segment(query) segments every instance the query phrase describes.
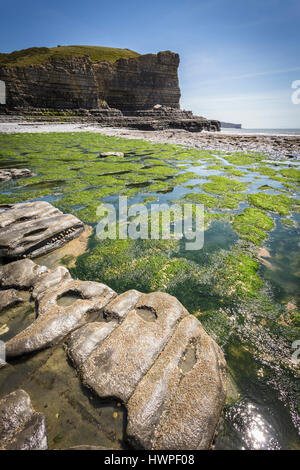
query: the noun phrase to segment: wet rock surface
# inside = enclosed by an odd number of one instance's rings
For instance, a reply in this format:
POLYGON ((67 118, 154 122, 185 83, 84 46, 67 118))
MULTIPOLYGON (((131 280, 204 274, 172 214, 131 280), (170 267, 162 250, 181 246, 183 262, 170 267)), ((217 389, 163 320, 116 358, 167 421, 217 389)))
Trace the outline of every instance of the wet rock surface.
POLYGON ((116 397, 126 405, 128 413, 127 437, 134 447, 149 449, 205 449, 210 445, 225 402, 225 360, 219 347, 205 332, 198 321, 187 312, 177 299, 165 293, 140 294, 135 291, 129 291, 114 299, 105 309, 106 323, 91 323, 79 329, 72 334, 68 343, 68 354, 79 371, 85 385, 92 389, 102 398, 116 397))
POLYGON ((36 412, 32 406, 29 395, 23 390, 17 390, 4 397, 0 402, 0 450, 47 450, 46 420, 44 415, 36 412))
POLYGON ((35 281, 37 281, 40 275, 42 275, 48 269, 43 266, 39 266, 30 259, 24 259, 22 260, 15 261, 0 267, 0 287, 5 288, 28 289, 34 285, 35 281))
POLYGON ((8 290, 4 290, 0 291, 0 311, 6 308, 12 307, 13 306, 23 301, 23 300, 15 289, 6 289, 8 290))
POLYGON ((70 214, 64 214, 47 202, 39 201, 38 202, 3 205, 0 206, 0 257, 11 260, 23 257, 36 257, 47 253, 60 247, 68 241, 78 236, 84 230, 84 226, 82 222, 74 216, 70 214))
POLYGON ((4 182, 9 181, 12 179, 16 179, 20 178, 36 176, 33 172, 28 169, 10 168, 12 169, 0 169, 0 182, 4 182))
POLYGON ((100 317, 103 307, 116 295, 114 291, 103 284, 86 281, 67 280, 61 283, 61 278, 57 276, 58 284, 39 294, 37 304, 37 317, 35 321, 24 330, 6 343, 6 353, 8 357, 19 356, 34 351, 46 348, 56 344, 72 331, 85 323, 91 319, 96 319, 100 317))

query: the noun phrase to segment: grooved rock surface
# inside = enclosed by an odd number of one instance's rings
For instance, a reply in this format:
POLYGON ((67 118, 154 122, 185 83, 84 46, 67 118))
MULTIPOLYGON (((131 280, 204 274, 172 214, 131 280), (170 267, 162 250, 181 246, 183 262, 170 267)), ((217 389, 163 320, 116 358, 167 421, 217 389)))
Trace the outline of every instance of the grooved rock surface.
POLYGON ((113 290, 103 284, 87 281, 78 281, 70 279, 63 282, 59 282, 44 292, 44 295, 39 295, 37 303, 37 311, 38 315, 35 321, 24 330, 15 336, 6 343, 6 353, 8 357, 17 356, 34 351, 46 348, 56 344, 72 331, 90 320, 96 320, 100 318, 103 308, 116 294, 113 290))
POLYGON ((149 54, 127 59, 122 58, 113 63, 109 62, 92 63, 91 59, 87 56, 77 57, 66 59, 53 59, 41 65, 34 65, 23 67, 0 67, 0 80, 5 81, 7 97, 6 102, 8 108, 19 107, 34 107, 64 109, 76 109, 80 108, 91 109, 98 107, 98 99, 104 100, 111 106, 122 110, 149 109, 157 103, 179 108, 180 90, 178 84, 177 70, 179 63, 179 55, 168 51, 155 54, 149 54))
POLYGON ((54 271, 49 271, 35 280, 33 289, 32 293, 32 297, 39 300, 46 292, 57 284, 61 283, 65 281, 68 281, 72 279, 68 269, 62 266, 60 266, 53 270, 54 271))
POLYGON ((144 294, 133 290, 124 293, 112 300, 104 309, 104 318, 108 323, 98 322, 90 323, 72 333, 68 343, 68 353, 79 372, 84 384, 95 391, 102 398, 115 397, 126 405, 128 413, 127 438, 134 447, 149 449, 208 449, 211 443, 225 402, 226 392, 226 365, 223 354, 218 346, 206 333, 197 319, 189 314, 175 297, 159 292, 144 294))
POLYGON ((46 423, 44 415, 35 411, 32 406, 29 395, 23 390, 17 390, 4 397, 0 402, 0 450, 47 450, 47 445, 46 423))
POLYGON ((41 201, 36 202, 24 203, 0 206, 0 257, 10 259, 17 259, 23 256, 34 257, 40 256, 60 247, 65 243, 77 237, 84 229, 84 224, 77 218, 70 214, 64 214, 47 202, 41 201))
POLYGON ((47 270, 47 268, 43 266, 39 266, 31 260, 26 258, 27 259, 18 260, 0 267, 0 287, 4 287, 9 288, 14 287, 18 289, 29 289, 38 280, 39 276, 47 270))

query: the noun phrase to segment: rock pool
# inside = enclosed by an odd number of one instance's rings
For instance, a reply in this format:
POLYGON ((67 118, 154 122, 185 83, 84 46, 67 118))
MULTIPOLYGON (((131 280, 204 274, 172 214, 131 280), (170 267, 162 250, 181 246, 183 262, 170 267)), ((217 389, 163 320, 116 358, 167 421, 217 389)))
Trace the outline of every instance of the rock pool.
MULTIPOLYGON (((161 290, 176 296, 190 312, 194 314, 225 352, 229 373, 227 402, 215 445, 216 449, 300 449, 299 365, 292 363, 293 342, 300 339, 300 294, 299 194, 300 168, 279 161, 265 162, 267 155, 218 152, 191 149, 176 145, 156 144, 86 133, 0 135, 0 168, 28 167, 37 176, 0 183, 0 203, 46 200, 64 212, 74 214, 91 228, 85 241, 69 251, 66 247, 35 261, 52 267, 62 263, 70 268, 73 278, 103 282, 119 293, 132 288, 147 292, 161 290), (198 251, 187 251, 182 240, 97 240, 94 231, 97 221, 96 209, 102 201, 117 204, 119 195, 128 196, 128 204, 174 203, 195 202, 205 205, 205 229, 204 248, 198 251), (124 157, 115 156, 99 157, 102 152, 124 152, 124 157)), ((125 410, 116 403, 103 403, 83 387, 63 351, 63 345, 14 360, 9 367, 0 370, 1 397, 21 386, 29 393, 36 409, 47 416, 50 448, 65 448, 82 444, 109 446, 116 449, 124 447, 125 410)), ((0 312, 0 339, 6 341, 30 323, 34 317, 34 309, 26 298, 22 304, 0 312)))

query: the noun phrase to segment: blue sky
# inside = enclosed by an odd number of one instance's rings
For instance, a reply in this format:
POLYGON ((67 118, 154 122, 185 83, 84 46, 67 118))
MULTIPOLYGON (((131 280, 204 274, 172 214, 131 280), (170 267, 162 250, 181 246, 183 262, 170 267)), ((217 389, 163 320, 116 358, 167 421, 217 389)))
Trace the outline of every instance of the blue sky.
POLYGON ((181 106, 203 116, 233 122, 241 122, 245 128, 300 128, 300 106, 291 103, 292 82, 300 79, 300 0, 153 0, 146 2, 139 0, 116 0, 112 1, 92 0, 81 1, 69 0, 45 2, 28 0, 23 2, 13 0, 6 2, 0 0, 0 52, 8 52, 34 46, 50 46, 76 44, 109 46, 127 48, 143 53, 171 50, 179 53, 181 58, 179 74, 182 95, 181 106))

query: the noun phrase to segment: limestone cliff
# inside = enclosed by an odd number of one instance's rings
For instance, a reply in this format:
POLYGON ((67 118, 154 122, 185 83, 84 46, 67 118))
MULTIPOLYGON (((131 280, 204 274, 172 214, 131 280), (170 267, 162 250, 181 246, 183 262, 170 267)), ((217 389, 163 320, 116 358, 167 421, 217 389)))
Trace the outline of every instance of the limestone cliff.
POLYGON ((33 107, 63 109, 76 109, 81 108, 90 109, 97 108, 99 99, 105 100, 109 106, 125 111, 149 109, 158 103, 175 108, 179 107, 180 92, 177 71, 179 63, 179 58, 178 54, 167 51, 156 54, 149 54, 131 58, 122 58, 114 62, 103 62, 93 63, 89 56, 62 58, 51 58, 48 62, 36 65, 20 66, 0 66, 0 79, 5 82, 7 91, 6 104, 8 108, 21 107, 33 107))
POLYGON ((9 108, 14 107, 25 107, 29 106, 36 107, 60 109, 65 108, 84 108, 89 109, 97 107, 98 99, 98 89, 93 69, 93 65, 89 57, 76 57, 68 59, 55 59, 45 64, 22 67, 0 67, 0 79, 5 82, 7 95, 6 100, 6 104, 9 108))
POLYGON ((94 69, 97 81, 100 96, 112 107, 125 111, 129 111, 151 109, 156 103, 175 108, 179 108, 180 92, 177 73, 179 62, 179 55, 168 51, 155 54, 149 54, 140 56, 136 58, 120 59, 114 63, 102 62, 94 65, 94 69))

